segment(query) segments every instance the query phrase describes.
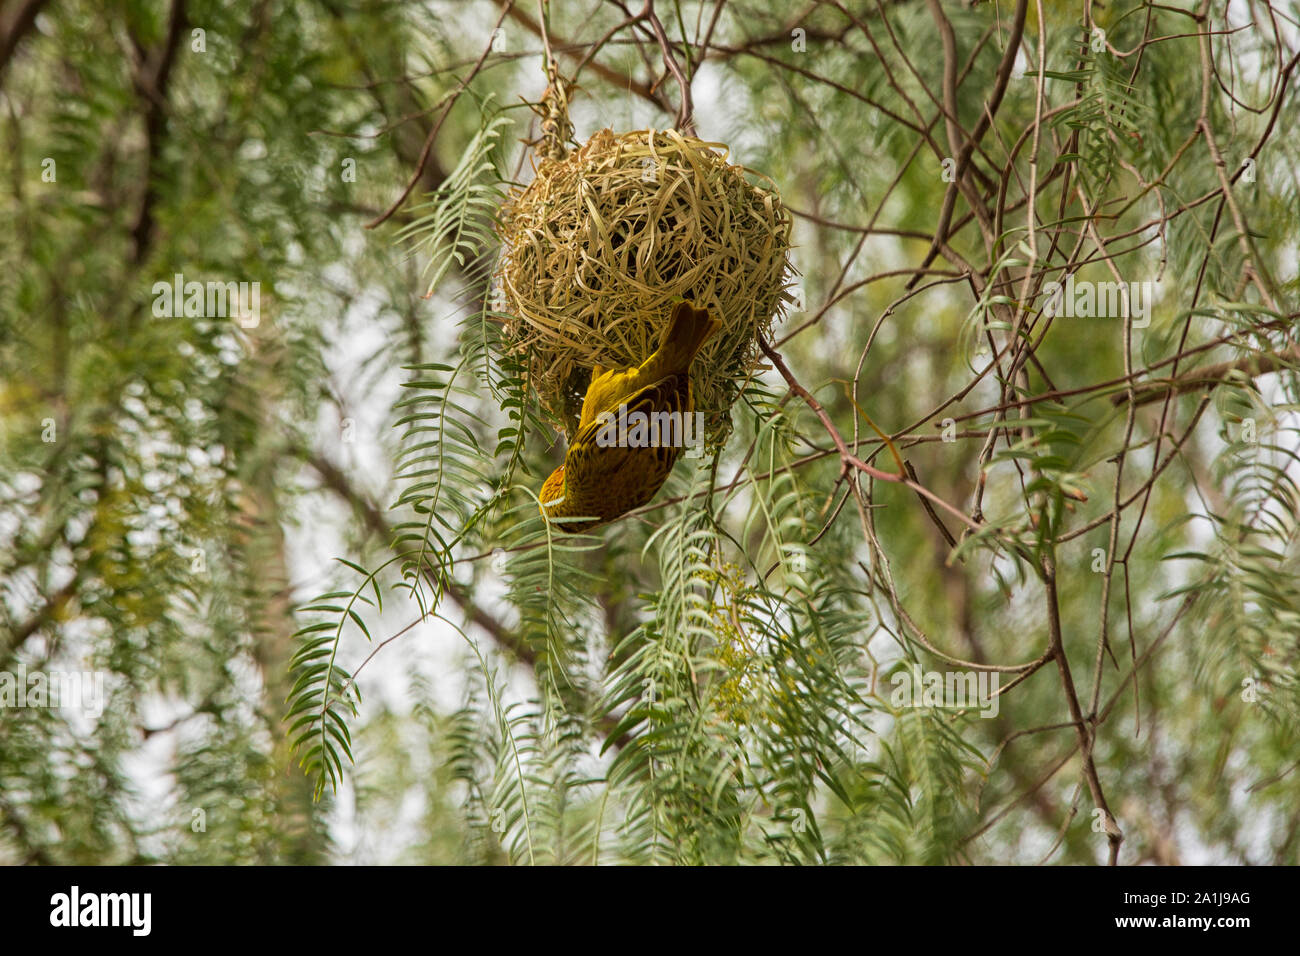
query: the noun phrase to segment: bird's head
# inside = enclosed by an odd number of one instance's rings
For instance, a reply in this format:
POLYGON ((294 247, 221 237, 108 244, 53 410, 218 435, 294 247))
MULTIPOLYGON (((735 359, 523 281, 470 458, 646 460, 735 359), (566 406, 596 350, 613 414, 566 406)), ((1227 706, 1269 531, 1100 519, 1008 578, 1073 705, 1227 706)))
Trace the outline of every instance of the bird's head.
POLYGON ((562 499, 564 495, 564 466, 562 465, 554 470, 546 480, 540 492, 539 497, 542 506, 555 503, 562 499))

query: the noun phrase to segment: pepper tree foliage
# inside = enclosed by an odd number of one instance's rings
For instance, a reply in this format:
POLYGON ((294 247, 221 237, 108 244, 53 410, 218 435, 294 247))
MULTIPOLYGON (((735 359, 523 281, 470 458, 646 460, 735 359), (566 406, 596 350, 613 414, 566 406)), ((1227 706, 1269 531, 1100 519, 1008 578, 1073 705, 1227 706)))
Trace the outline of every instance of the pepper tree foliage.
POLYGON ((241 14, 213 2, 50 2, 6 25, 0 49, 6 230, 0 232, 0 671, 94 669, 107 676, 108 701, 97 720, 51 707, 0 710, 0 859, 20 861, 793 862, 1295 862, 1297 692, 1296 385, 1295 12, 1266 4, 894 3, 567 5, 504 4, 262 3, 241 14), (747 383, 725 448, 683 461, 653 504, 589 535, 555 535, 538 517, 535 493, 563 450, 503 345, 491 287, 497 204, 528 167, 546 49, 570 90, 576 133, 687 123, 778 183, 797 220, 791 307, 775 333, 768 369, 747 383), (261 282, 261 321, 153 315, 154 282, 185 279, 261 282), (1138 283, 1127 315, 1063 315, 1047 282, 1138 283), (898 695, 914 674, 997 675, 997 705, 898 695), (341 560, 323 572, 311 550, 324 527, 341 560))

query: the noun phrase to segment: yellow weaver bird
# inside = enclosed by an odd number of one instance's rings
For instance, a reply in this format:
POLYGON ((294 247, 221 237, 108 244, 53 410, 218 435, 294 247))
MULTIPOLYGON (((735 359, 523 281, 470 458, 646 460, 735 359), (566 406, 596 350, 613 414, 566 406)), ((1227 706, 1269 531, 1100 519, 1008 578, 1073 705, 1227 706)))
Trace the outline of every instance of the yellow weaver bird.
POLYGON ((649 502, 667 479, 682 450, 682 425, 695 410, 689 371, 697 352, 722 324, 705 309, 697 309, 689 302, 680 302, 674 308, 657 350, 639 366, 608 371, 596 365, 583 403, 578 430, 568 448, 564 463, 547 478, 539 495, 542 514, 548 519, 587 519, 557 522, 558 529, 575 532, 601 524, 649 502), (614 421, 635 420, 637 412, 653 419, 665 412, 678 423, 677 442, 630 442, 614 440, 614 421))

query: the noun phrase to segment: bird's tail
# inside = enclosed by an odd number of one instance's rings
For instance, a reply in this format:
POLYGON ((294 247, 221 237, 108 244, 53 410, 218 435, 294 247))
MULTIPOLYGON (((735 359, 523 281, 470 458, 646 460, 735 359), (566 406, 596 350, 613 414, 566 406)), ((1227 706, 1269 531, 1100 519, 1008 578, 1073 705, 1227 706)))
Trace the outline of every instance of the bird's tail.
POLYGON ((664 332, 659 349, 659 357, 665 369, 680 371, 687 371, 695 356, 704 344, 721 327, 721 322, 711 317, 707 309, 697 309, 688 301, 682 301, 675 306, 664 332))

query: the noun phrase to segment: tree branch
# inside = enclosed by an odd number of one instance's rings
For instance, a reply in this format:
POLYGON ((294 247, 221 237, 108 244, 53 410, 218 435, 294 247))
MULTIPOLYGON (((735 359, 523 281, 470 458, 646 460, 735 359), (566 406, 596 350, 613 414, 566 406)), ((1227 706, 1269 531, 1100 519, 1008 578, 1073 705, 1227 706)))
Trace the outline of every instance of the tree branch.
POLYGON ((12 17, 0 17, 0 77, 2 77, 6 66, 16 50, 18 44, 26 33, 33 27, 37 16, 48 0, 27 0, 15 8, 12 17))
POLYGON ((132 36, 140 58, 135 77, 135 85, 145 103, 145 135, 146 141, 145 186, 136 220, 131 232, 133 246, 132 261, 135 266, 142 263, 152 245, 155 221, 153 211, 158 196, 157 185, 161 147, 167 112, 167 91, 176 53, 187 24, 186 0, 173 0, 167 34, 161 47, 148 53, 136 37, 132 36))
MULTIPOLYGON (((312 467, 321 479, 324 486, 349 503, 362 520, 365 527, 389 545, 393 540, 393 530, 382 511, 371 499, 355 487, 344 472, 318 452, 299 448, 297 457, 312 467)), ((455 582, 447 579, 443 587, 448 597, 463 610, 468 620, 482 629, 500 646, 531 666, 537 663, 537 653, 506 625, 473 602, 455 582)), ((424 568, 426 576, 431 574, 430 569, 424 568)))

